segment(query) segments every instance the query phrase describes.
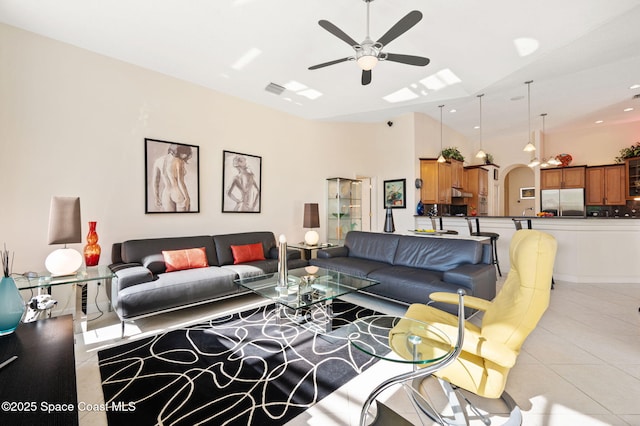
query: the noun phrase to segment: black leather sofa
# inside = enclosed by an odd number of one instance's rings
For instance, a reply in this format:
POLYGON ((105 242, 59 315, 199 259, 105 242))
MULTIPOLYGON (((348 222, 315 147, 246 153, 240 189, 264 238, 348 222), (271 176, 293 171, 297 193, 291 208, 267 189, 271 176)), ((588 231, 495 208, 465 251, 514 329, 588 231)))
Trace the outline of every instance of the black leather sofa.
MULTIPOLYGON (((221 235, 177 237, 130 240, 114 244, 112 248, 112 263, 110 267, 115 274, 111 284, 111 303, 122 323, 122 331, 124 335, 124 322, 169 311, 238 295, 247 292, 233 282, 237 278, 277 272, 278 264, 278 250, 274 234, 270 232, 250 232, 221 235), (162 251, 187 249, 205 247, 208 267, 167 272, 162 251), (265 259, 235 264, 231 246, 251 244, 261 243, 265 259)), ((301 259, 300 251, 291 249, 287 251, 288 269, 307 266, 309 262, 301 259)))
MULTIPOLYGON (((310 264, 380 281, 380 283, 363 291, 375 296, 408 305, 414 303, 428 303, 430 293, 438 291, 455 292, 461 287, 467 294, 489 300, 496 296, 496 271, 492 261, 491 245, 468 239, 438 238, 430 236, 426 237, 351 231, 346 236, 343 246, 318 250, 316 258, 310 260, 310 264)), ((439 308, 455 314, 456 305, 434 304, 439 308)))

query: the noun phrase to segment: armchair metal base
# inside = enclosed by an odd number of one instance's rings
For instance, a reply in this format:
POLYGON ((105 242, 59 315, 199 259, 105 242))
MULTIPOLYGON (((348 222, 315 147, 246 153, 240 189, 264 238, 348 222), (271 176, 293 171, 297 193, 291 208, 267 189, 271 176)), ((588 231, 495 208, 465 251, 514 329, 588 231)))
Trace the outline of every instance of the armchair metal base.
MULTIPOLYGON (((444 392, 451 410, 451 414, 445 416, 432 407, 430 403, 423 397, 419 390, 423 380, 428 380, 429 378, 423 379, 415 379, 410 387, 412 394, 414 404, 418 406, 422 412, 426 414, 430 419, 443 426, 469 426, 469 419, 461 400, 462 399, 473 413, 487 426, 491 425, 492 423, 489 417, 481 412, 464 394, 465 391, 453 386, 448 382, 439 378, 435 378, 444 392)), ((522 425, 522 414, 519 408, 513 399, 507 392, 503 392, 500 398, 508 409, 509 416, 502 426, 517 426, 522 425)))

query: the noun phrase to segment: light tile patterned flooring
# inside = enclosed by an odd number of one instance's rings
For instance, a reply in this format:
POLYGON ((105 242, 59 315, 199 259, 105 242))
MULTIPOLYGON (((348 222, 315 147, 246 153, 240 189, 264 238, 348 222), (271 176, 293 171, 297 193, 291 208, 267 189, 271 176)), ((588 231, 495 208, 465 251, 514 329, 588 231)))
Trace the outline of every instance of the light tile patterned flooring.
MULTIPOLYGON (((606 425, 640 425, 640 284, 581 284, 557 282, 552 294, 550 306, 540 323, 528 339, 508 379, 507 390, 521 408, 525 426, 606 425)), ((361 405, 369 392, 386 378, 407 371, 405 366, 381 361, 288 424, 292 426, 314 425, 358 425, 361 405)), ((107 313, 98 319, 88 322, 81 333, 76 334, 76 352, 78 401, 88 404, 98 404, 103 402, 98 365, 97 350, 119 343, 120 326, 114 313, 107 313)), ((225 312, 234 312, 265 302, 255 296, 245 296, 225 301, 152 317, 127 325, 128 340, 152 335, 163 329, 197 323, 225 312)), ((379 398, 413 423, 431 425, 432 421, 419 418, 404 391, 398 387, 385 392, 379 398)), ((80 413, 80 425, 107 425, 104 412, 85 411, 80 413)), ((373 309, 398 314, 404 310, 384 304, 374 304, 373 309)), ((496 425, 505 418, 499 414, 491 418, 496 425)), ((483 424, 472 415, 472 424, 483 424)), ((491 412, 500 412, 500 406, 491 412)))

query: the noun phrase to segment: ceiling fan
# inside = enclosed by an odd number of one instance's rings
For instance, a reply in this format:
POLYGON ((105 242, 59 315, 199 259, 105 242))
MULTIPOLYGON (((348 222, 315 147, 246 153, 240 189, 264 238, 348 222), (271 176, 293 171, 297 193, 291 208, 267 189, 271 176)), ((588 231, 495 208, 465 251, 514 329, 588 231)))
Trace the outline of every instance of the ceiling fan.
POLYGON ((386 33, 375 42, 369 37, 369 30, 370 16, 369 11, 370 3, 374 0, 363 0, 367 5, 367 32, 366 37, 362 43, 358 43, 335 25, 325 19, 318 22, 320 26, 352 47, 355 51, 355 55, 342 58, 312 66, 307 69, 313 70, 347 61, 356 61, 362 70, 361 85, 368 85, 371 81, 372 76, 371 71, 378 61, 390 61, 417 66, 426 66, 431 61, 425 57, 409 55, 389 53, 382 51, 389 43, 413 27, 421 20, 423 16, 421 12, 416 10, 410 12, 389 29, 386 33))

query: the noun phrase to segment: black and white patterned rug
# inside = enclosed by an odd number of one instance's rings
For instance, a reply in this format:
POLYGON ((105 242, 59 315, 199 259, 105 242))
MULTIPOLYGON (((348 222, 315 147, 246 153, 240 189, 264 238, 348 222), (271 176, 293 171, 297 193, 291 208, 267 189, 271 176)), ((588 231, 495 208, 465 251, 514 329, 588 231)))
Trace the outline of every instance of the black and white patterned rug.
POLYGON ((285 423, 301 413, 375 363, 375 359, 363 353, 351 345, 339 328, 358 318, 374 314, 371 310, 335 299, 333 327, 336 331, 327 335, 315 333, 300 325, 284 320, 278 326, 273 305, 259 308, 217 319, 188 328, 170 331, 148 338, 99 351, 99 364, 109 425, 133 424, 138 425, 276 425, 285 423))

